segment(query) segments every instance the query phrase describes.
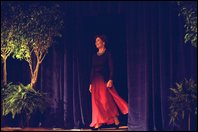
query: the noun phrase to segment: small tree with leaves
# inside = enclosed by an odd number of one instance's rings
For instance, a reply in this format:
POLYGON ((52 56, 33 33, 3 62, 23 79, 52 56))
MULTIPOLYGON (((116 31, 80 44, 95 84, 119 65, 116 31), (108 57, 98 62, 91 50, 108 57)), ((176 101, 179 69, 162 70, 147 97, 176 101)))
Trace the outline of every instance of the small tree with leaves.
POLYGON ((18 30, 18 25, 15 21, 20 13, 20 8, 19 10, 18 6, 13 7, 11 4, 7 4, 3 2, 1 4, 1 58, 3 65, 3 84, 6 85, 7 83, 7 69, 6 62, 8 57, 13 53, 14 49, 17 44, 19 35, 18 33, 20 33, 19 28, 18 30))
POLYGON ((7 83, 7 68, 6 63, 7 59, 13 51, 14 49, 14 42, 12 38, 12 33, 13 33, 11 29, 7 24, 6 20, 2 21, 4 22, 1 21, 1 57, 3 65, 3 84, 6 85, 7 83))
POLYGON ((13 55, 13 57, 21 60, 25 60, 29 65, 31 77, 31 81, 30 84, 32 88, 34 87, 37 81, 40 64, 42 63, 48 51, 48 49, 53 43, 53 38, 57 36, 61 36, 60 32, 63 26, 63 22, 59 8, 59 6, 57 5, 49 7, 36 5, 32 4, 29 9, 24 10, 22 14, 19 16, 17 21, 21 23, 19 27, 21 30, 22 34, 20 40, 20 42, 15 49, 13 55), (35 61, 35 65, 33 59, 36 58, 35 61))
POLYGON ((188 80, 186 79, 180 83, 176 83, 176 87, 172 88, 170 88, 171 92, 171 94, 169 97, 170 108, 169 106, 170 114, 170 120, 169 124, 173 125, 174 126, 178 126, 179 128, 178 121, 182 120, 186 115, 188 118, 188 130, 190 130, 190 115, 197 115, 197 83, 191 79, 188 80))

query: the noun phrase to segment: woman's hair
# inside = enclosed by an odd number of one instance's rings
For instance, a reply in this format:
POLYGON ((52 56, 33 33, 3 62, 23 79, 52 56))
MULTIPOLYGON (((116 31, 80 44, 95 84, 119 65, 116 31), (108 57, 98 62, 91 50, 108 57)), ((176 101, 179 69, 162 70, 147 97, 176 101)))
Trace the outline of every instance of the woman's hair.
POLYGON ((97 35, 96 34, 95 39, 98 38, 100 38, 102 41, 106 43, 107 41, 106 36, 104 35, 97 35))

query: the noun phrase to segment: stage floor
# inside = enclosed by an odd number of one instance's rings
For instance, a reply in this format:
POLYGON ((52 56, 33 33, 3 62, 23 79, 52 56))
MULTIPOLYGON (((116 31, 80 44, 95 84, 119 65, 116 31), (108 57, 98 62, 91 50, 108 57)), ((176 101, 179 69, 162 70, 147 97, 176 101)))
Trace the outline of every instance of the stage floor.
MULTIPOLYGON (((5 127, 1 128, 1 131, 94 131, 90 129, 69 129, 55 128, 50 129, 44 128, 26 128, 12 127, 5 127)), ((128 129, 128 127, 126 126, 120 126, 119 129, 111 128, 102 128, 96 131, 127 131, 128 129)))

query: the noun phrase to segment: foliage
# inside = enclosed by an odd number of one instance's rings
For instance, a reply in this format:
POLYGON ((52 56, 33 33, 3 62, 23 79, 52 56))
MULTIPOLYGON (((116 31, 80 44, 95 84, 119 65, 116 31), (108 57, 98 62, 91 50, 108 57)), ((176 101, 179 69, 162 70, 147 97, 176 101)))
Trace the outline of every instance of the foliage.
POLYGON ((36 91, 29 86, 31 85, 24 86, 23 84, 15 85, 11 84, 13 83, 9 83, 1 89, 2 99, 2 108, 3 108, 2 112, 3 114, 1 115, 5 116, 10 113, 12 114, 12 118, 14 118, 16 114, 26 114, 27 119, 29 120, 31 116, 32 113, 37 110, 44 112, 44 111, 47 106, 49 102, 49 99, 47 98, 47 94, 42 92, 36 91))
POLYGON ((18 24, 16 22, 17 19, 21 13, 21 11, 19 7, 17 6, 11 6, 11 4, 7 4, 3 2, 2 1, 1 8, 1 57, 6 59, 13 51, 15 47, 19 41, 18 41, 21 34, 19 27, 18 29, 18 24))
MULTIPOLYGON (((61 13, 60 8, 58 4, 45 5, 41 5, 41 3, 36 3, 32 2, 28 3, 14 2, 10 2, 12 3, 8 3, 4 4, 2 12, 5 12, 2 17, 6 19, 11 18, 12 22, 11 25, 14 25, 12 29, 14 29, 14 33, 13 31, 11 35, 15 39, 13 53, 12 57, 18 59, 27 61, 29 65, 31 76, 31 80, 30 84, 33 88, 35 85, 37 81, 39 68, 40 65, 44 59, 48 51, 48 49, 53 43, 54 38, 57 37, 61 37, 61 30, 63 27, 63 13, 61 13), (11 9, 10 13, 6 13, 6 8, 7 6, 9 11, 11 9), (34 59, 35 61, 32 60, 34 59)), ((5 36, 5 40, 9 37, 5 36)))
POLYGON ((179 7, 180 12, 179 15, 183 15, 183 16, 185 20, 185 24, 184 26, 185 30, 185 34, 184 39, 186 44, 189 40, 193 46, 196 47, 197 47, 197 1, 192 1, 188 2, 190 1, 183 2, 179 1, 181 2, 177 2, 177 3, 179 7))
POLYGON ((170 120, 169 124, 173 125, 174 126, 178 126, 178 124, 177 122, 184 118, 184 116, 188 114, 192 114, 196 115, 197 113, 197 83, 191 79, 187 80, 186 78, 184 81, 180 83, 176 83, 176 87, 172 88, 170 88, 171 92, 171 94, 169 97, 169 101, 170 105, 169 110, 170 108, 170 120))
POLYGON ((37 4, 34 4, 30 5, 26 5, 30 8, 22 8, 22 12, 18 15, 16 22, 18 23, 18 27, 22 33, 21 37, 19 40, 21 43, 15 49, 15 53, 14 51, 13 57, 19 59, 24 59, 29 62, 31 58, 30 57, 32 56, 32 52, 34 52, 36 56, 38 56, 40 61, 42 61, 47 53, 49 47, 52 45, 53 41, 52 41, 54 37, 58 36, 60 37, 61 36, 60 31, 61 30, 63 26, 63 22, 62 18, 58 5, 49 7, 45 6, 35 5, 37 4))

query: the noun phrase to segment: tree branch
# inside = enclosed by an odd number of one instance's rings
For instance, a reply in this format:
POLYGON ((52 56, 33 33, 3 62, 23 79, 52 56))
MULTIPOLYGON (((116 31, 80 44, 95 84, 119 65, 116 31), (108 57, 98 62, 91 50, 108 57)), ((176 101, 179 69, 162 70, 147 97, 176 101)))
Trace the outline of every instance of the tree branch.
POLYGON ((32 63, 31 59, 29 60, 27 60, 27 61, 29 65, 31 74, 31 79, 33 76, 33 70, 32 63))
POLYGON ((47 51, 45 51, 40 61, 41 64, 44 59, 47 53, 47 51))

